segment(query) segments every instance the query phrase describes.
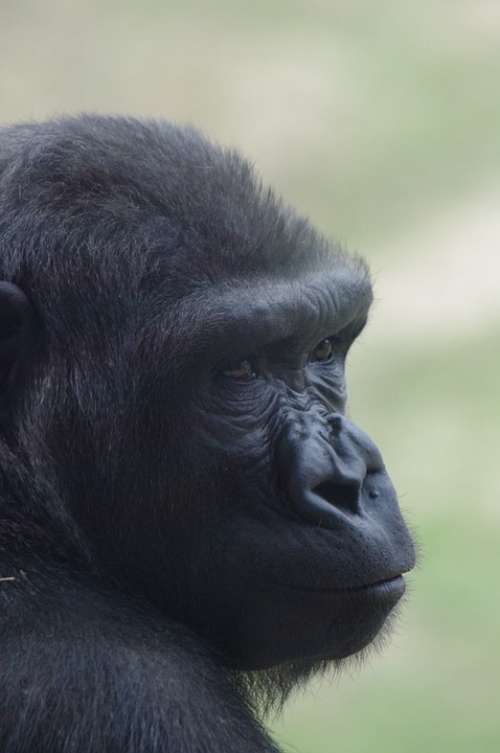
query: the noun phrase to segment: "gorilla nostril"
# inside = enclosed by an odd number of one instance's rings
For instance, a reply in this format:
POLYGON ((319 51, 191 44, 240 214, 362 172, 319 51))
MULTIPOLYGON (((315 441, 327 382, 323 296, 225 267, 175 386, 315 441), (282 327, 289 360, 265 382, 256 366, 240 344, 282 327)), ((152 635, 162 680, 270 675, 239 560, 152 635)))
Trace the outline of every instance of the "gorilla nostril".
POLYGON ((321 482, 311 490, 333 506, 349 512, 357 512, 359 505, 360 484, 354 481, 346 482, 341 482, 329 480, 321 482))
POLYGON ((336 439, 339 435, 342 430, 343 423, 343 416, 340 415, 340 413, 334 413, 326 419, 326 421, 330 429, 330 435, 332 439, 336 439))
POLYGON ((327 422, 331 430, 332 436, 337 436, 342 429, 342 425, 343 419, 342 415, 337 413, 331 415, 327 418, 327 422))

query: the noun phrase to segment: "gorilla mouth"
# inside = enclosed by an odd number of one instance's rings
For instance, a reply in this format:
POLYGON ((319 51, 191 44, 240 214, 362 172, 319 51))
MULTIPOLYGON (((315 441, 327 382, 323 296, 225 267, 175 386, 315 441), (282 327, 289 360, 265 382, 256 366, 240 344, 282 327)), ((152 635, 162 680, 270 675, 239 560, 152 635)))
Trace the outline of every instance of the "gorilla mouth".
POLYGON ((357 586, 351 586, 340 588, 331 587, 319 588, 288 584, 283 584, 286 588, 307 593, 349 595, 364 594, 382 597, 400 598, 404 593, 406 589, 405 581, 402 573, 392 577, 357 586))
POLYGON ((401 574, 394 577, 358 587, 350 589, 348 588, 343 590, 344 594, 352 599, 365 599, 372 604, 383 608, 395 606, 398 601, 403 597, 406 589, 406 584, 403 576, 401 574))
POLYGON ((380 591, 393 593, 399 591, 404 594, 405 586, 405 581, 402 574, 397 575, 387 579, 383 579, 370 583, 359 586, 351 587, 347 587, 340 589, 333 589, 340 592, 354 593, 366 591, 380 591))

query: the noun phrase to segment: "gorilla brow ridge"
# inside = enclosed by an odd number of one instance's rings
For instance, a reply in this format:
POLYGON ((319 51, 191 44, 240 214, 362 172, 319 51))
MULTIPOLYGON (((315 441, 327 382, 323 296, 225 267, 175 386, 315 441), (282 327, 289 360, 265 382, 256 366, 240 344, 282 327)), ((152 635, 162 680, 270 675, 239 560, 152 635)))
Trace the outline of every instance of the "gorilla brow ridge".
POLYGON ((159 326, 168 341, 173 331, 190 333, 185 342, 176 338, 175 354, 170 351, 171 357, 180 358, 205 352, 216 353, 229 343, 243 355, 273 343, 293 338, 298 340, 307 334, 316 333, 317 339, 335 334, 352 321, 365 321, 373 298, 371 285, 367 276, 359 275, 357 279, 349 275, 349 286, 339 291, 339 277, 335 270, 328 275, 319 273, 300 283, 275 283, 266 280, 256 287, 237 285, 231 288, 221 285, 199 290, 174 305, 167 314, 159 311, 155 326, 159 326))

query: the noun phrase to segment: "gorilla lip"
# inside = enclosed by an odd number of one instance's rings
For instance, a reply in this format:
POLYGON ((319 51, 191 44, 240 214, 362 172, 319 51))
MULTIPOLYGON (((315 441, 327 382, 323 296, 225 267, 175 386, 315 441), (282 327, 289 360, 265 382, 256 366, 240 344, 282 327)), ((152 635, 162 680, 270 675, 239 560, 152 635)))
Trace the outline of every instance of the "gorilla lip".
POLYGON ((357 592, 377 590, 377 591, 381 590, 394 593, 400 590, 404 593, 405 587, 405 582, 402 574, 386 579, 381 580, 371 583, 355 587, 349 587, 341 589, 337 589, 341 592, 357 592))
POLYGON ((394 596, 398 595, 402 596, 406 588, 405 581, 403 575, 399 575, 366 584, 341 588, 312 588, 305 586, 286 584, 281 584, 288 588, 299 591, 314 593, 337 594, 341 595, 356 594, 376 594, 382 596, 394 596))

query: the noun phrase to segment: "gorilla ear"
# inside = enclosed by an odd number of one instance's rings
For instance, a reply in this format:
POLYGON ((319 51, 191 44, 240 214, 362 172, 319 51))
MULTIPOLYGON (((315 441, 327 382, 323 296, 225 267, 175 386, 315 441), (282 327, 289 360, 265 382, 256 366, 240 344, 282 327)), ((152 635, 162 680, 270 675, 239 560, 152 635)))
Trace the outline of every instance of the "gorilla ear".
POLYGON ((0 399, 5 391, 14 381, 17 366, 26 352, 28 337, 31 332, 34 318, 32 305, 22 290, 14 284, 6 281, 0 281, 0 399))

